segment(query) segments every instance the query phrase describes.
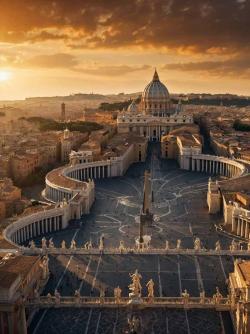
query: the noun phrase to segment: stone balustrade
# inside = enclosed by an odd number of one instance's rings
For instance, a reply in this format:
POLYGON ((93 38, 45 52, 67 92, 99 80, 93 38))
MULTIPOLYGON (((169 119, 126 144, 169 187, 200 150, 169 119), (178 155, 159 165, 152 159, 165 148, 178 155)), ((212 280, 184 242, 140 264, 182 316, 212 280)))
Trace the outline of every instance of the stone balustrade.
MULTIPOLYGON (((235 303, 229 297, 225 298, 224 297, 216 298, 215 295, 212 297, 157 297, 152 298, 146 297, 141 297, 139 304, 146 308, 157 308, 162 307, 171 308, 200 309, 215 309, 221 311, 235 310, 235 303)), ((98 308, 103 307, 108 308, 127 307, 131 300, 129 297, 122 297, 118 300, 114 297, 86 297, 78 296, 74 297, 68 296, 57 296, 57 297, 49 295, 50 296, 41 296, 34 299, 28 300, 24 303, 28 307, 50 308, 79 307, 87 307, 85 308, 94 307, 98 308)))

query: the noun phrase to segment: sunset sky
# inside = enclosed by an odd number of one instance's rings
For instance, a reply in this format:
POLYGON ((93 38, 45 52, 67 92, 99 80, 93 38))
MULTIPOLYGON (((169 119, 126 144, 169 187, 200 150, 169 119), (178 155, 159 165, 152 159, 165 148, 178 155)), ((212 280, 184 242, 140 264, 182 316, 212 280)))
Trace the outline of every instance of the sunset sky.
POLYGON ((65 95, 76 93, 103 93, 136 92, 141 91, 152 76, 155 66, 158 70, 160 78, 167 86, 171 93, 188 92, 236 93, 250 96, 250 0, 53 0, 0 0, 0 99, 21 99, 32 96, 42 96, 65 95))

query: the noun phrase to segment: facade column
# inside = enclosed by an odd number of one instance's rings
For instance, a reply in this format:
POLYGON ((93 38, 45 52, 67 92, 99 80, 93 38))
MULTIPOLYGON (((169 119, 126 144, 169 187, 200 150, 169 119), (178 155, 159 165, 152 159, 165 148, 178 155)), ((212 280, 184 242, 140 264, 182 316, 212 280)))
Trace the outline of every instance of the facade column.
POLYGON ((232 232, 235 233, 236 233, 237 229, 237 218, 235 217, 233 217, 232 222, 232 232))
POLYGON ((245 238, 248 239, 249 239, 249 224, 246 220, 245 225, 246 223, 245 232, 245 238))
POLYGON ((241 219, 241 232, 240 233, 241 237, 244 237, 245 235, 245 223, 243 219, 241 219))
POLYGON ((237 230, 237 235, 240 235, 241 229, 241 221, 242 220, 238 219, 237 230))
POLYGON ((196 170, 195 169, 195 162, 193 158, 192 159, 192 171, 196 170))

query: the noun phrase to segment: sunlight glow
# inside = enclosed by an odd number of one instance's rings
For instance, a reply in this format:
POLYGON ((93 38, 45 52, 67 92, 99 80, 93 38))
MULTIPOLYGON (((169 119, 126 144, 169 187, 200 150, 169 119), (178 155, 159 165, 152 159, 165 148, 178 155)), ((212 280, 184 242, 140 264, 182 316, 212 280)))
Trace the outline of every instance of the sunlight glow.
POLYGON ((0 70, 0 81, 6 81, 10 79, 11 77, 11 72, 2 70, 0 70))

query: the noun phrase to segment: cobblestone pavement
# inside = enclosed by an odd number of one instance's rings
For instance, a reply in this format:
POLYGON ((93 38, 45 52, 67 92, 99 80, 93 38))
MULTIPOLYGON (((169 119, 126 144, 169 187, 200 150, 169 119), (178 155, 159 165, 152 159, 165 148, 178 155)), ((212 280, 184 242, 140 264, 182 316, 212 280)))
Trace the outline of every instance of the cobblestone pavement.
MULTIPOLYGON (((157 146, 152 145, 146 163, 133 164, 124 177, 96 181, 96 200, 90 215, 83 217, 82 222, 73 228, 53 234, 53 241, 58 247, 64 238, 68 246, 73 238, 79 246, 91 239, 96 246, 101 235, 105 236, 105 246, 117 246, 120 240, 124 240, 125 244, 132 246, 138 233, 138 217, 142 203, 143 175, 146 168, 151 168, 153 182, 155 222, 153 228, 148 228, 147 233, 151 235, 153 246, 164 247, 166 238, 173 248, 176 244, 176 240, 181 239, 183 248, 193 248, 194 237, 199 237, 204 247, 213 249, 216 241, 220 240, 222 247, 228 247, 232 239, 217 234, 213 225, 219 219, 208 215, 206 206, 207 174, 179 170, 174 161, 163 161, 158 158, 157 146)), ((100 288, 105 290, 107 296, 113 295, 113 288, 118 285, 122 288, 124 296, 128 295, 129 274, 137 268, 142 275, 143 295, 146 295, 145 283, 151 278, 155 281, 155 296, 178 296, 185 288, 193 296, 197 296, 203 288, 208 296, 212 296, 217 285, 223 294, 227 295, 226 280, 229 272, 233 270, 233 257, 214 257, 166 255, 109 255, 87 256, 79 255, 71 256, 50 256, 51 277, 43 293, 53 293, 56 287, 62 295, 73 295, 76 289, 80 289, 82 295, 99 295, 100 288)), ((46 333, 126 333, 127 319, 131 311, 94 309, 59 309, 57 310, 42 310, 37 313, 29 329, 29 333, 39 334, 46 333)), ((144 333, 203 333, 217 334, 222 333, 233 333, 229 315, 208 311, 188 311, 156 309, 158 310, 135 310, 142 322, 144 333)), ((40 245, 41 240, 37 239, 35 244, 40 245)))

